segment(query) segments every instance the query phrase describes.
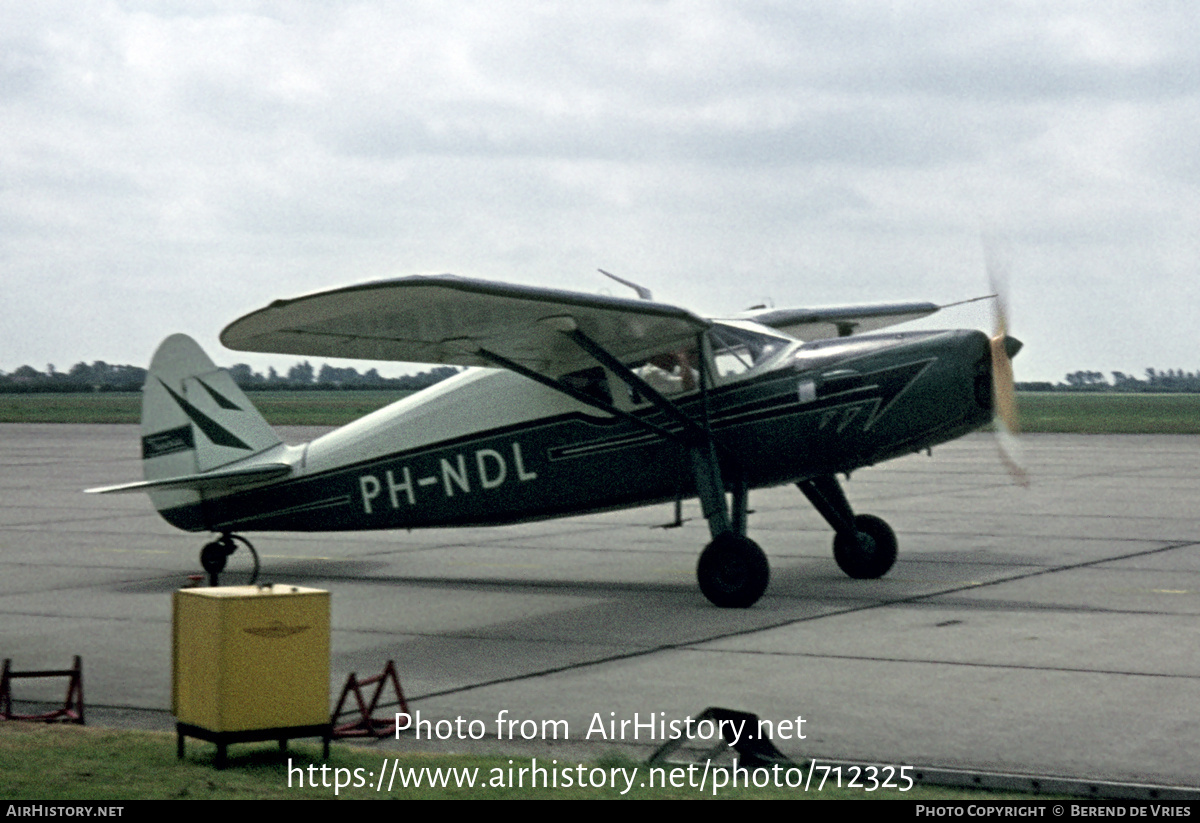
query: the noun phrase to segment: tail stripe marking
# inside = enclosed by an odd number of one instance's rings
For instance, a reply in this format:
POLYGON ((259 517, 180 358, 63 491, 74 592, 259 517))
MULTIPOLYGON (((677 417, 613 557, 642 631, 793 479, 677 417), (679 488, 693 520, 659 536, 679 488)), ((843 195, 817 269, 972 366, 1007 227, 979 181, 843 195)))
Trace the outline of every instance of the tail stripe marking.
POLYGON ((196 377, 197 382, 203 387, 212 398, 221 408, 229 410, 241 411, 241 408, 203 381, 196 377))
POLYGON ((210 418, 169 387, 159 378, 160 383, 187 415, 215 445, 219 445, 252 451, 251 447, 235 435, 210 418))

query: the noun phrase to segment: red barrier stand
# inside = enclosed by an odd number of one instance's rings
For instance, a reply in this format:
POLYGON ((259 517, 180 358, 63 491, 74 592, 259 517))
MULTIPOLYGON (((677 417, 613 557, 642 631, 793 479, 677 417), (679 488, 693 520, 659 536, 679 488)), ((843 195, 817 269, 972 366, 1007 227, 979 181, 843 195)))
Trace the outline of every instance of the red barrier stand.
POLYGON ((4 659, 3 672, 0 676, 0 719, 50 722, 59 721, 84 724, 84 712, 81 656, 75 655, 72 669, 17 672, 11 669, 11 658, 4 659), (46 678, 44 677, 67 677, 69 680, 63 708, 42 714, 20 715, 12 713, 12 680, 17 679, 46 678))
POLYGON ((359 681, 355 672, 349 675, 332 718, 334 738, 357 737, 371 737, 380 738, 393 735, 397 725, 394 712, 386 719, 376 719, 372 716, 377 709, 390 708, 399 708, 402 714, 409 715, 409 711, 393 661, 388 660, 382 674, 359 681), (358 720, 338 725, 344 714, 353 716, 355 708, 344 709, 347 697, 352 694, 357 705, 358 720), (392 684, 395 696, 395 702, 380 704, 380 699, 388 682, 392 684), (364 698, 363 690, 371 686, 376 686, 369 702, 364 698))

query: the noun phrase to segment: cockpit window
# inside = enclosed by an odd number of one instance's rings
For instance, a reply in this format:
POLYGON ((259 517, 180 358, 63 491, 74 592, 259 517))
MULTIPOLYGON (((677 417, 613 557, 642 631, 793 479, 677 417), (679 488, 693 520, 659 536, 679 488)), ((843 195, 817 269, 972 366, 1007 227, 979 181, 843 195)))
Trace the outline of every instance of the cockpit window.
MULTIPOLYGON (((706 331, 704 354, 711 359, 706 370, 708 375, 715 375, 715 383, 720 384, 747 375, 768 361, 796 341, 733 324, 716 323, 706 331)), ((668 398, 685 395, 699 390, 701 385, 701 351, 696 345, 660 353, 627 364, 630 369, 654 390, 668 398)), ((627 395, 623 392, 621 399, 633 406, 639 406, 649 401, 642 393, 630 388, 627 395)))
POLYGON ((778 353, 790 343, 787 339, 733 326, 716 324, 707 332, 718 379, 721 380, 746 374, 778 353))
MULTIPOLYGON (((668 397, 694 391, 699 388, 698 351, 696 346, 679 350, 662 353, 629 365, 631 370, 650 386, 661 394, 668 397)), ((630 402, 636 405, 646 401, 636 392, 630 391, 630 402)))

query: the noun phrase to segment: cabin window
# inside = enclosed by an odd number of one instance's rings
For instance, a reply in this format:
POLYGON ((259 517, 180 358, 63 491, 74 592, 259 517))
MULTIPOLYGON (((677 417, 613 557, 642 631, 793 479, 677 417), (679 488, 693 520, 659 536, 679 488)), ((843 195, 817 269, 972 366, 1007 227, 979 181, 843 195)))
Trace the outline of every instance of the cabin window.
MULTIPOLYGON (((699 359, 697 347, 693 346, 678 351, 661 353, 639 361, 629 364, 630 369, 651 387, 666 397, 681 395, 698 390, 700 378, 698 369, 699 359)), ((639 392, 631 389, 629 393, 629 400, 634 406, 647 401, 639 392)))
POLYGON ((714 325, 707 333, 717 377, 720 382, 746 374, 771 358, 788 345, 788 340, 776 336, 727 325, 714 325))

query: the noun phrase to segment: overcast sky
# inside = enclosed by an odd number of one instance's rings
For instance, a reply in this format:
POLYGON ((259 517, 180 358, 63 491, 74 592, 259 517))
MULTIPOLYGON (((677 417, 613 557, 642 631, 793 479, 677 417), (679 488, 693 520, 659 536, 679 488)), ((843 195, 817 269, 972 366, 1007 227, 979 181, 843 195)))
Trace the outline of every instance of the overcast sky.
MULTIPOLYGON (((594 273, 600 266, 652 288, 656 299, 718 316, 769 300, 779 306, 910 300, 956 301, 987 292, 981 235, 986 233, 1009 269, 1010 329, 1027 344, 1015 363, 1018 379, 1062 380, 1068 370, 1200 369, 1200 13, 1193 2, 801 2, 121 2, 0 0, 0 263, 3 273, 0 370, 101 360, 145 365, 160 339, 178 330, 194 336, 218 362, 290 365, 296 358, 258 359, 221 349, 216 336, 226 323, 277 298, 394 275, 443 272, 593 292, 631 294, 594 273)), ((977 304, 937 315, 937 325, 988 327, 987 306, 977 304)))

